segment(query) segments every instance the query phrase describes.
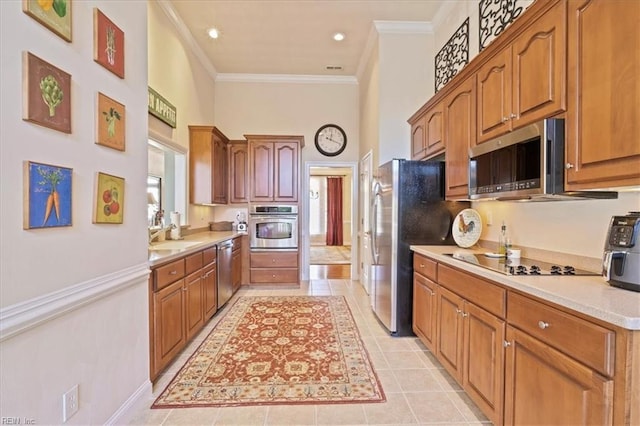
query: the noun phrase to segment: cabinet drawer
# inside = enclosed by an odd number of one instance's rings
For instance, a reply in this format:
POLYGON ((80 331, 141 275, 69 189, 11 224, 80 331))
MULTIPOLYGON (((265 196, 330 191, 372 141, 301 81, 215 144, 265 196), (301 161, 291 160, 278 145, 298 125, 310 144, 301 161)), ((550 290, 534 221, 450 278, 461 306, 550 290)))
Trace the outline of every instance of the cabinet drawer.
POLYGON ((284 252, 280 253, 268 252, 252 252, 250 258, 250 266, 253 268, 276 268, 280 267, 289 268, 297 268, 298 264, 298 252, 284 252))
POLYGON ((614 370, 615 332, 552 307, 515 293, 509 292, 508 299, 507 321, 514 326, 608 376, 613 376, 614 370))
POLYGON ((203 259, 203 265, 208 265, 216 261, 216 246, 209 248, 202 251, 203 259))
POLYGON ((454 269, 442 264, 438 264, 438 284, 442 285, 467 300, 504 319, 506 312, 506 290, 489 282, 474 276, 454 269))
POLYGON ((184 259, 180 259, 155 269, 154 268, 155 290, 157 291, 165 287, 169 284, 184 277, 185 273, 185 263, 184 259))
POLYGON ((414 257, 413 262, 414 271, 428 278, 433 281, 437 281, 436 270, 437 272, 437 262, 436 262, 421 255, 414 253, 414 257))
POLYGON ((267 268, 263 269, 251 269, 250 274, 250 279, 251 283, 260 283, 283 284, 298 283, 298 269, 278 269, 274 268, 272 269, 267 268))
POLYGON ((186 266, 185 273, 190 274, 202 268, 203 264, 203 255, 202 251, 185 257, 186 266))

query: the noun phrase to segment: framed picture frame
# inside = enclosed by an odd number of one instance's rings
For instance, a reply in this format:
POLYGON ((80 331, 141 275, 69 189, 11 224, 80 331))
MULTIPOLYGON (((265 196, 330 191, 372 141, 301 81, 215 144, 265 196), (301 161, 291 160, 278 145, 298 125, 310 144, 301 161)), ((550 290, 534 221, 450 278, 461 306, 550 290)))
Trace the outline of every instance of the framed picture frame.
POLYGON ((72 0, 22 0, 22 6, 23 12, 34 19, 66 41, 71 43, 72 39, 72 0))
POLYGON ((71 75, 30 53, 25 51, 23 55, 23 120, 66 133, 71 133, 71 75))
POLYGON ((96 179, 95 205, 94 208, 94 218, 93 223, 98 224, 123 224, 123 217, 125 189, 125 179, 123 178, 111 175, 101 172, 97 172, 96 179))
POLYGON ((96 123, 96 144, 102 145, 114 149, 121 151, 125 151, 125 121, 126 117, 124 105, 99 92, 97 95, 96 123))
POLYGON ((72 226, 72 191, 73 169, 59 166, 51 165, 29 161, 24 161, 23 166, 23 187, 24 192, 23 201, 23 229, 27 230, 31 229, 61 227, 72 226))
POLYGON ((124 32, 118 27, 105 15, 97 8, 94 8, 93 12, 94 24, 94 61, 98 63, 122 79, 125 77, 125 69, 124 32))

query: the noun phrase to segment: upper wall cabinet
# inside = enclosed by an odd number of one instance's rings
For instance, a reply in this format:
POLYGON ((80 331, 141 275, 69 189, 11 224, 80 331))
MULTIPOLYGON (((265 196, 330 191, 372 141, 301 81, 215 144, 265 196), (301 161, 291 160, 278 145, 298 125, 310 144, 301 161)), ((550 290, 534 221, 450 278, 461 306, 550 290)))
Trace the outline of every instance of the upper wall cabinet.
POLYGON ((248 175, 248 146, 247 141, 232 141, 229 145, 229 183, 230 187, 229 192, 229 203, 247 203, 249 200, 248 175))
POLYGON ((430 109, 417 117, 410 119, 412 139, 412 160, 419 160, 432 157, 443 152, 445 148, 444 143, 442 127, 443 115, 443 104, 440 102, 430 109))
POLYGON ((269 136, 247 135, 249 146, 249 189, 251 202, 277 202, 298 203, 300 149, 304 142, 303 136, 269 136))
POLYGON ((228 204, 227 194, 228 188, 228 139, 218 128, 211 126, 189 126, 190 144, 189 158, 190 192, 190 204, 228 204))
POLYGON ((566 189, 571 190, 636 185, 640 185, 640 40, 638 35, 640 19, 640 2, 623 0, 569 0, 568 41, 567 173, 566 178, 566 189))
POLYGON ((477 111, 478 117, 477 144, 501 135, 514 129, 564 111, 566 107, 566 58, 565 54, 566 36, 566 2, 561 1, 523 30, 511 44, 498 52, 477 71, 477 111))

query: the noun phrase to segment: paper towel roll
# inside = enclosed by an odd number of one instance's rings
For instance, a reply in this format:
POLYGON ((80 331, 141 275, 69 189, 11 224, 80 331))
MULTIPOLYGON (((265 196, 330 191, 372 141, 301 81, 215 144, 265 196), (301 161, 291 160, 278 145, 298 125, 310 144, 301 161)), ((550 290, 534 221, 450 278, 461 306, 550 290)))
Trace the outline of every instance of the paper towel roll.
POLYGON ((178 212, 171 212, 170 215, 171 224, 176 226, 172 226, 170 233, 173 240, 181 239, 180 217, 180 213, 178 212))

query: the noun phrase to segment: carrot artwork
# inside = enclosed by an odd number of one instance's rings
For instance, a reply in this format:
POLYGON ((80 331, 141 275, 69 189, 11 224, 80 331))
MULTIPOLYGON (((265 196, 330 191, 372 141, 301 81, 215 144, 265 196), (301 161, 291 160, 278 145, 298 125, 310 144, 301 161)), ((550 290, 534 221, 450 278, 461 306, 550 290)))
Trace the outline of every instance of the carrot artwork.
POLYGON ((46 202, 43 224, 42 226, 45 226, 51 214, 52 210, 55 210, 56 220, 58 223, 60 220, 60 195, 57 189, 58 184, 63 180, 63 175, 61 169, 57 168, 50 168, 38 167, 37 170, 42 180, 38 182, 39 185, 47 189, 49 192, 46 202))

